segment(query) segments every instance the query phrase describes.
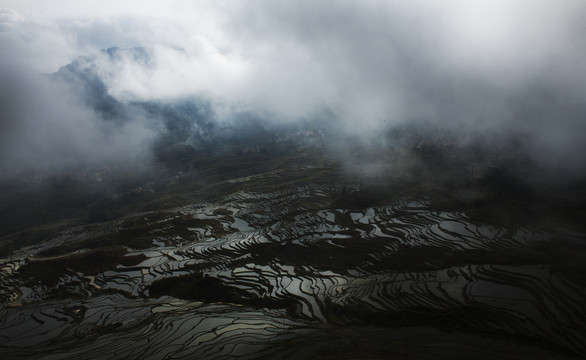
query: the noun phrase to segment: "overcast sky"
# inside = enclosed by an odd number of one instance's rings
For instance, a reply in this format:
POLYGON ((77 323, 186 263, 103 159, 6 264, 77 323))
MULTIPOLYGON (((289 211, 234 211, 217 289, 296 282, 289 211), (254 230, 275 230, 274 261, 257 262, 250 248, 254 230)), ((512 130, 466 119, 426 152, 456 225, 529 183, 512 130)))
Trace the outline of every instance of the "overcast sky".
MULTIPOLYGON (((153 60, 147 67, 129 59, 119 59, 116 64, 95 58, 110 94, 121 101, 163 99, 203 95, 218 102, 270 114, 277 121, 296 121, 326 108, 335 115, 340 127, 366 136, 390 125, 421 119, 453 127, 479 131, 522 131, 533 134, 537 146, 553 153, 584 158, 586 104, 586 2, 579 0, 515 0, 303 1, 73 1, 0 0, 0 64, 3 75, 14 71, 48 73, 56 71, 80 55, 91 55, 106 47, 148 47, 153 60)), ((14 86, 3 80, 3 87, 14 86)))

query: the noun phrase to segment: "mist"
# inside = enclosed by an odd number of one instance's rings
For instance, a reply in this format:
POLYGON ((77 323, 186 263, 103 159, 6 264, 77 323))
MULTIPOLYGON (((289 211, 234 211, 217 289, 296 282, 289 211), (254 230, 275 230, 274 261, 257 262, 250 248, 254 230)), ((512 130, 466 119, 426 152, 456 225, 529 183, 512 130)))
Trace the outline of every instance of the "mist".
POLYGON ((156 135, 143 119, 137 118, 121 123, 107 122, 91 108, 84 105, 83 99, 71 92, 70 87, 46 76, 26 73, 21 69, 4 68, 2 73, 3 85, 1 89, 1 110, 3 115, 0 132, 0 161, 2 174, 8 178, 32 171, 50 171, 67 170, 105 166, 134 166, 148 160, 151 144, 156 135))
POLYGON ((522 137, 525 149, 536 163, 580 174, 586 163, 586 99, 586 49, 583 19, 586 7, 580 0, 553 4, 548 1, 451 1, 402 2, 394 1, 273 3, 268 1, 232 2, 198 2, 189 6, 175 1, 141 9, 138 15, 105 6, 91 11, 62 1, 44 9, 46 16, 27 11, 25 7, 1 11, 0 40, 4 49, 2 57, 2 168, 61 168, 82 163, 107 163, 119 161, 140 162, 152 155, 152 144, 159 133, 149 117, 134 111, 121 123, 108 122, 71 89, 37 73, 53 73, 76 59, 102 81, 107 95, 121 104, 154 101, 162 103, 202 98, 213 106, 213 122, 236 122, 240 113, 254 114, 270 125, 297 124, 327 112, 328 127, 365 144, 374 144, 381 135, 398 126, 424 124, 453 132, 464 142, 482 137, 505 138, 512 135, 522 137), (145 58, 137 59, 131 51, 111 56, 101 50, 112 47, 145 49, 145 58))

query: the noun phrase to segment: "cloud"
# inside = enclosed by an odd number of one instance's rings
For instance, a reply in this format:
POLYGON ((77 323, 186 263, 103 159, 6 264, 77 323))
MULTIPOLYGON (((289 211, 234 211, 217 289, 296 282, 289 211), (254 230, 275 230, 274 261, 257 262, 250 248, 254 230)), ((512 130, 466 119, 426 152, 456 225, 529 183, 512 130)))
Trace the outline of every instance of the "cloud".
POLYGON ((586 55, 585 30, 581 20, 586 8, 582 1, 570 0, 558 3, 542 0, 507 1, 503 0, 388 1, 366 0, 358 2, 314 1, 278 2, 254 0, 245 2, 152 2, 140 7, 139 16, 132 16, 129 5, 119 8, 104 6, 91 11, 75 5, 59 16, 59 8, 68 2, 57 2, 47 16, 21 16, 12 11, 3 11, 0 38, 4 49, 4 62, 24 63, 37 70, 51 73, 80 55, 90 55, 110 94, 120 101, 143 100, 166 100, 193 96, 204 97, 224 108, 233 107, 261 113, 277 122, 304 120, 324 110, 332 114, 333 125, 348 133, 368 138, 394 125, 422 121, 461 131, 493 134, 516 132, 528 135, 536 157, 556 159, 573 157, 581 165, 585 160, 585 132, 586 55), (123 56, 113 60, 98 51, 112 46, 125 47, 144 46, 150 55, 147 63, 123 56))
MULTIPOLYGON (((486 97, 486 92, 518 94, 539 83, 564 88, 566 79, 581 75, 582 65, 576 60, 585 58, 586 50, 578 45, 584 27, 577 28, 573 8, 560 11, 544 2, 516 2, 514 6, 506 2, 457 1, 421 3, 402 5, 397 2, 371 1, 339 5, 328 1, 317 4, 306 2, 283 5, 258 2, 237 15, 231 29, 241 52, 248 52, 257 66, 257 79, 266 77, 267 89, 281 87, 306 94, 306 98, 319 97, 342 112, 352 113, 366 106, 372 112, 371 117, 394 121, 404 117, 426 116, 440 118, 451 114, 448 108, 462 108, 461 116, 467 119, 502 104, 497 94, 486 97), (312 68, 317 75, 315 82, 304 80, 302 92, 292 79, 312 77, 312 68), (458 15, 463 9, 469 15, 458 15)), ((567 90, 573 92, 573 85, 581 82, 574 80, 567 90)))
POLYGON ((146 50, 144 61, 137 60, 134 52, 120 52, 115 59, 104 53, 92 58, 92 66, 98 66, 97 70, 108 87, 110 94, 121 101, 142 101, 179 98, 183 97, 196 96, 217 99, 229 98, 233 100, 232 93, 240 90, 242 86, 241 81, 246 72, 246 65, 240 58, 221 53, 204 38, 195 38, 183 48, 156 45, 146 50))
POLYGON ((13 10, 9 9, 0 9, 0 30, 4 30, 17 25, 22 21, 25 19, 20 15, 20 14, 13 10))
POLYGON ((234 14, 228 29, 240 53, 247 54, 254 80, 252 93, 278 108, 308 108, 321 105, 331 109, 349 133, 366 135, 385 130, 389 125, 424 120, 442 127, 477 133, 507 134, 512 132, 528 136, 536 159, 545 163, 571 158, 577 161, 571 166, 582 166, 586 159, 585 153, 586 115, 583 96, 586 83, 586 46, 583 40, 586 30, 580 21, 586 10, 584 2, 570 1, 561 6, 547 1, 417 1, 406 3, 397 1, 323 2, 301 2, 278 4, 258 1, 234 14))
POLYGON ((98 166, 137 166, 147 160, 150 155, 149 148, 155 134, 146 124, 138 119, 121 123, 107 122, 91 109, 84 105, 71 88, 46 76, 41 76, 25 72, 18 68, 3 68, 0 74, 3 80, 3 85, 0 89, 0 111, 2 118, 0 125, 0 171, 3 177, 11 177, 23 172, 43 170, 50 171, 98 166))

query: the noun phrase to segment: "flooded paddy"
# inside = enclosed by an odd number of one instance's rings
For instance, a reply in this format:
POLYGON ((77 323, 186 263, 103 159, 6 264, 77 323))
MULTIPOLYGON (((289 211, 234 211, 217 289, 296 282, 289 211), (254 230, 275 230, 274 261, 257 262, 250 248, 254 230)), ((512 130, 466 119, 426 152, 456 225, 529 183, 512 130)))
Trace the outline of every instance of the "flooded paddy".
MULTIPOLYGON (((110 221, 67 229, 41 243, 18 250, 0 261, 0 355, 4 358, 51 359, 75 359, 89 355, 96 359, 118 359, 333 358, 476 359, 575 358, 586 355, 586 322, 584 277, 575 271, 585 264, 584 233, 557 220, 503 225, 464 209, 447 209, 428 197, 396 196, 363 208, 344 205, 340 198, 361 194, 358 185, 306 180, 281 185, 278 172, 228 182, 228 191, 212 201, 202 201, 158 211, 136 213, 110 221)), ((305 168, 306 173, 322 170, 305 168)))

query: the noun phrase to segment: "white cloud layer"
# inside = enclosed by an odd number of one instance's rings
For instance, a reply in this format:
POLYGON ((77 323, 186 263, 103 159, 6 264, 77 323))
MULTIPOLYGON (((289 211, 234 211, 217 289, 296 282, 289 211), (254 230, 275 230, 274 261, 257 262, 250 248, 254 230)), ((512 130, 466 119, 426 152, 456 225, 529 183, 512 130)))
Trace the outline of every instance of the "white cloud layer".
POLYGON ((78 56, 95 54, 103 48, 145 46, 151 54, 151 61, 145 65, 123 57, 114 64, 106 59, 96 62, 110 94, 121 101, 203 96, 217 102, 270 114, 278 121, 294 121, 325 109, 335 114, 340 126, 353 133, 369 134, 392 124, 422 119, 448 126, 485 131, 517 130, 534 133, 539 145, 563 153, 583 148, 586 110, 586 29, 583 25, 586 5, 583 1, 509 0, 309 1, 280 2, 260 0, 242 1, 100 1, 3 1, 0 5, 12 9, 0 11, 0 43, 5 51, 0 55, 3 64, 16 64, 43 72, 53 72, 78 56))

